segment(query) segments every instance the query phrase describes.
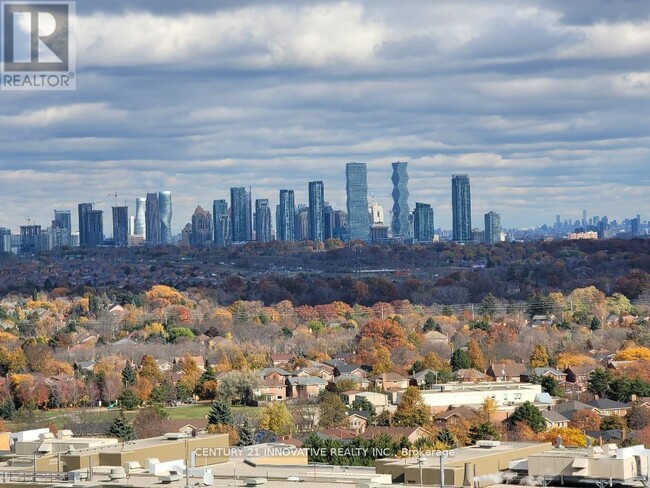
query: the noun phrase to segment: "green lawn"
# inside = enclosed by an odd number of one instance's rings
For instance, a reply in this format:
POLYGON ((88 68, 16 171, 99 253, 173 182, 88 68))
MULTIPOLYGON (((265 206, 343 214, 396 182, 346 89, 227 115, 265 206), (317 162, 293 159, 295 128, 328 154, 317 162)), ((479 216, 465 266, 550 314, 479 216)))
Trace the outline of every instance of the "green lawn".
MULTIPOLYGON (((210 404, 200 404, 198 405, 186 405, 178 407, 165 408, 169 414, 169 418, 173 420, 185 420, 204 419, 210 409, 210 404)), ((262 409, 261 407, 232 406, 232 411, 234 415, 248 415, 254 417, 259 417, 262 409)))

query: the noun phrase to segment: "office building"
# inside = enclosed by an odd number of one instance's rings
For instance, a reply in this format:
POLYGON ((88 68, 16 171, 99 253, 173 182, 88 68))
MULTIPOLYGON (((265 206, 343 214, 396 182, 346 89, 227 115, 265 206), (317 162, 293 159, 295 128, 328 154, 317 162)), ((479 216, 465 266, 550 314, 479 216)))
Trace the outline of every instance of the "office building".
POLYGON ((434 235, 434 212, 430 204, 416 202, 413 216, 414 238, 414 242, 432 242, 434 235))
POLYGON ((141 236, 146 237, 146 198, 136 198, 136 209, 134 229, 134 234, 141 236))
POLYGON ((346 185, 348 226, 349 240, 369 241, 369 224, 367 216, 368 200, 367 167, 365 163, 348 163, 346 166, 346 185))
POLYGON ((635 217, 637 218, 631 219, 631 235, 634 236, 639 236, 640 234, 640 218, 639 216, 635 217))
POLYGON ((93 210, 93 203, 83 203, 78 205, 79 223, 79 238, 81 247, 95 247, 103 245, 104 236, 103 235, 103 212, 100 210, 93 210))
POLYGON ((280 190, 277 220, 277 238, 281 241, 295 241, 295 213, 296 213, 294 197, 294 190, 280 190))
POLYGON ((231 241, 230 217, 228 211, 228 205, 225 199, 213 200, 213 232, 214 244, 219 247, 227 247, 231 241))
POLYGON ((342 210, 335 210, 334 215, 334 237, 341 239, 347 231, 347 215, 346 211, 342 210))
POLYGON ((172 234, 171 225, 173 212, 172 211, 172 206, 171 191, 162 191, 158 193, 158 199, 160 218, 160 243, 164 245, 172 244, 172 234))
POLYGON ((261 242, 270 242, 272 239, 271 211, 268 199, 256 199, 255 204, 255 219, 256 241, 261 242))
POLYGON ((72 229, 71 226, 71 212, 68 210, 54 210, 54 219, 52 222, 51 230, 52 248, 71 247, 71 242, 72 229))
POLYGON ((473 238, 471 220, 471 204, 470 181, 469 176, 465 174, 452 176, 452 214, 453 240, 457 242, 470 242, 473 238))
POLYGON ((244 187, 235 187, 231 189, 231 216, 232 242, 235 243, 247 242, 252 240, 252 220, 251 193, 244 187))
POLYGON ((154 246, 161 244, 161 223, 159 201, 158 193, 148 193, 146 198, 145 207, 145 236, 147 245, 154 246))
POLYGON ((129 237, 135 235, 135 216, 132 215, 128 217, 129 221, 128 222, 128 233, 129 237))
POLYGON ((324 209, 325 205, 324 190, 324 185, 322 181, 313 181, 309 183, 308 189, 309 197, 309 215, 310 239, 315 242, 324 242, 324 209))
POLYGON ((212 215, 200 206, 198 206, 193 213, 191 225, 190 243, 192 247, 201 248, 208 246, 213 240, 213 232, 212 228, 213 222, 212 215))
POLYGON ((486 213, 484 217, 485 223, 484 242, 489 244, 493 244, 501 242, 501 219, 500 214, 492 211, 486 213))
POLYGON ((128 206, 116 206, 112 207, 113 227, 113 236, 114 246, 119 247, 126 247, 128 244, 128 206))
POLYGON ((409 213, 408 197, 409 197, 408 185, 407 162, 396 162, 392 163, 393 171, 392 178, 393 188, 392 195, 393 199, 392 220, 391 224, 393 237, 408 237, 409 225, 408 217, 409 213))

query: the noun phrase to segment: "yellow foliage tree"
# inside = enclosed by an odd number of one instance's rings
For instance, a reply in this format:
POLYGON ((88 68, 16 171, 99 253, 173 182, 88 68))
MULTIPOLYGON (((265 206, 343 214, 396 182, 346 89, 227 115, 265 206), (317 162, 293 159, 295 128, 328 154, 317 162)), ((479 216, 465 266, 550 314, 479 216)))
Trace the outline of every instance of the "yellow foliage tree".
POLYGON ((569 447, 586 447, 586 435, 580 429, 569 427, 556 427, 548 430, 542 434, 544 442, 555 442, 559 435, 564 446, 569 447))
POLYGON ((555 359, 557 369, 563 370, 569 367, 576 366, 586 366, 595 365, 596 361, 591 357, 583 354, 568 352, 564 352, 557 355, 555 359))
POLYGON ((292 415, 285 404, 280 402, 271 402, 265 407, 260 416, 259 421, 259 425, 261 428, 269 430, 281 436, 285 436, 291 434, 295 427, 292 415))
POLYGON ((627 348, 616 353, 615 360, 620 361, 650 360, 650 348, 639 346, 635 346, 627 348))
POLYGON ((151 289, 145 293, 145 301, 154 308, 163 308, 172 305, 188 305, 187 299, 176 290, 166 285, 154 285, 151 289))

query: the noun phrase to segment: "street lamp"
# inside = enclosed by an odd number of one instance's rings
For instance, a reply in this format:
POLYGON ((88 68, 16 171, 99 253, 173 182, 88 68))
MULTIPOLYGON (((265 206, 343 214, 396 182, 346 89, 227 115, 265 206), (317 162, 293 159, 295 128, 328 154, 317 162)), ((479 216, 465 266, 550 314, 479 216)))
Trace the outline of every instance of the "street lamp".
POLYGON ((417 461, 419 468, 420 486, 424 486, 423 483, 423 466, 426 461, 426 458, 422 457, 418 457, 417 461))

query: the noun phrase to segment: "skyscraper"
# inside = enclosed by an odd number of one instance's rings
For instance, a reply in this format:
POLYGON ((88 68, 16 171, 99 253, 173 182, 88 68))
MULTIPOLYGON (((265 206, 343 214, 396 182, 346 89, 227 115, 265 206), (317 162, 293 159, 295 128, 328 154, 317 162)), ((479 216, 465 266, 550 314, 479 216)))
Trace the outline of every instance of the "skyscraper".
POLYGON ((283 241, 295 241, 295 211, 294 190, 284 190, 280 190, 277 229, 277 239, 283 241))
POLYGON ((126 247, 128 244, 128 224, 129 226, 128 210, 128 206, 122 206, 116 207, 112 207, 113 227, 113 236, 114 246, 119 247, 126 247))
POLYGON ((57 248, 71 246, 71 237, 72 233, 71 224, 71 212, 68 210, 54 210, 54 219, 52 222, 51 234, 52 240, 52 247, 57 248))
POLYGON ((79 239, 80 247, 95 247, 103 244, 103 212, 100 210, 93 210, 93 203, 83 203, 78 205, 79 221, 79 239))
POLYGON ((346 189, 349 239, 368 241, 370 237, 368 214, 368 197, 367 174, 367 167, 365 163, 348 163, 346 166, 346 189))
POLYGON ((154 246, 161 244, 161 223, 158 193, 148 193, 146 198, 145 213, 145 220, 146 228, 145 232, 147 245, 154 246))
POLYGON ((146 237, 146 198, 136 198, 136 209, 134 230, 134 234, 140 236, 146 237))
POLYGON ((324 185, 322 181, 313 181, 309 183, 308 191, 309 195, 309 213, 310 235, 310 239, 315 242, 324 242, 324 208, 325 204, 324 191, 324 185))
POLYGON ((325 241, 329 239, 334 238, 334 208, 330 205, 326 205, 323 212, 323 236, 325 241))
POLYGON ((231 188, 231 216, 232 242, 246 242, 252 240, 252 223, 251 194, 243 187, 231 188))
POLYGON ((484 239, 485 243, 492 244, 501 242, 501 219, 500 214, 492 211, 486 213, 484 217, 485 221, 485 228, 484 239))
POLYGON ((457 242, 468 242, 472 241, 471 213, 471 204, 470 183, 469 176, 465 174, 452 176, 452 212, 453 240, 457 242))
POLYGON ((300 241, 304 240, 309 239, 311 234, 310 229, 310 213, 309 208, 304 205, 299 205, 296 212, 295 217, 295 222, 294 226, 295 230, 295 240, 300 241))
POLYGON ((211 213, 198 206, 195 210, 192 218, 191 227, 190 242, 191 246, 198 248, 202 248, 208 245, 213 240, 212 227, 213 222, 211 213))
POLYGON ((225 247, 230 244, 231 240, 230 217, 228 213, 228 205, 225 199, 213 200, 213 226, 214 244, 219 247, 225 247))
POLYGON ((409 210, 408 199, 409 195, 408 186, 407 162, 396 162, 392 163, 393 171, 392 177, 393 187, 392 196, 394 202, 392 212, 392 231, 393 237, 408 237, 409 225, 409 210))
POLYGON ((172 235, 171 224, 173 212, 172 211, 172 206, 171 191, 162 191, 158 193, 158 199, 160 218, 160 242, 163 244, 171 244, 172 240, 172 235))
POLYGON ((0 228, 0 253, 4 252, 9 254, 11 251, 11 230, 7 228, 0 228))
POLYGON ((261 242, 270 242, 272 239, 272 223, 271 211, 268 199, 256 199, 255 204, 255 217, 256 241, 261 242))
POLYGON ((33 254, 41 250, 39 247, 39 238, 41 235, 41 225, 27 225, 25 226, 20 226, 20 254, 33 254))
POLYGON ((430 204, 416 202, 413 215, 414 237, 415 242, 432 242, 434 235, 434 212, 430 204))

